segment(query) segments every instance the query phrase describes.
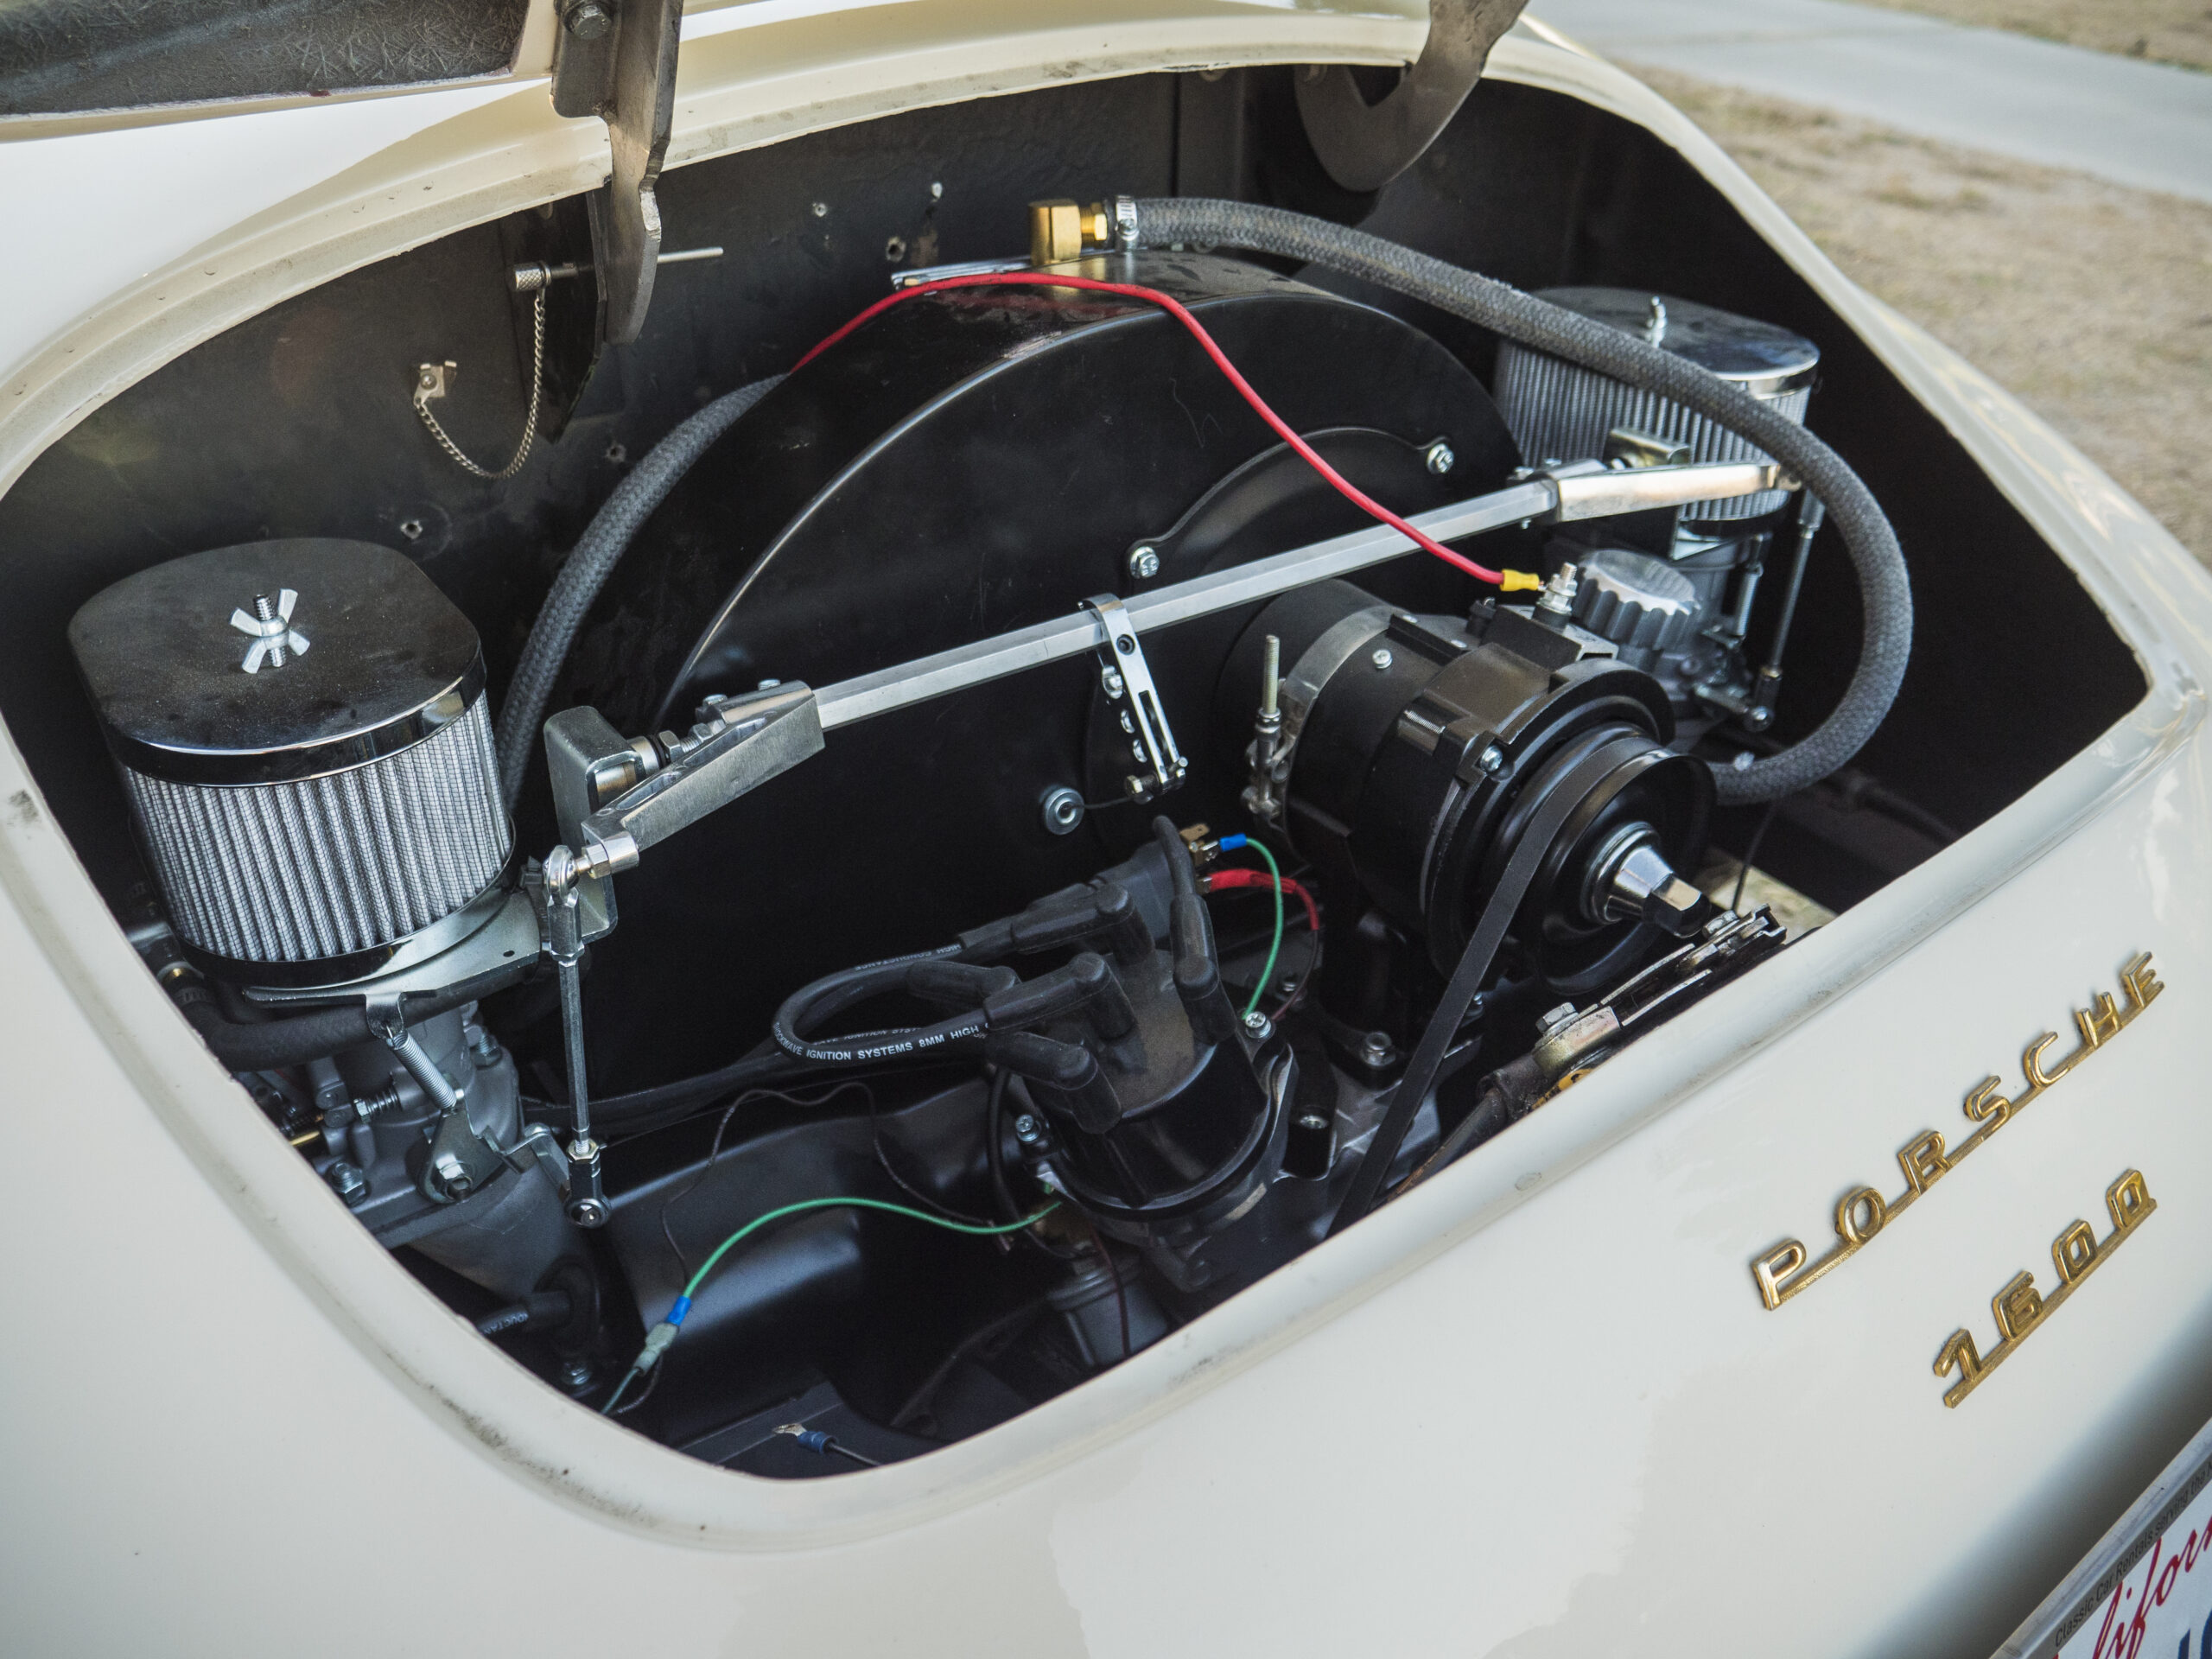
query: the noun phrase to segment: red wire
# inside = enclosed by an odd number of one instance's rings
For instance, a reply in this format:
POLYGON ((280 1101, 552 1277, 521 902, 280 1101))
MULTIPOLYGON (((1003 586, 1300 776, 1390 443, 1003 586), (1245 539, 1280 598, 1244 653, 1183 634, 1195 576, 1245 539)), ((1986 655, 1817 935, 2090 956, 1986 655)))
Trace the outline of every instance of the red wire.
POLYGON ((1074 276, 1008 271, 950 277, 906 286, 873 304, 811 348, 793 367, 801 367, 887 308, 916 295, 963 288, 999 286, 1044 286, 1108 293, 1155 303, 1180 322, 1252 409, 1291 448, 1347 499, 1433 556, 1487 583, 1501 584, 1504 575, 1451 550, 1357 488, 1333 467, 1269 407, 1240 372, 1197 318, 1179 301, 1162 291, 1145 286, 1074 276))
MULTIPOLYGON (((1227 868, 1213 872, 1206 877, 1208 892, 1253 888, 1269 891, 1277 886, 1275 880, 1265 872, 1239 868, 1227 868)), ((1311 892, 1293 878, 1283 878, 1280 883, 1281 891, 1287 897, 1295 898, 1303 904, 1311 931, 1318 934, 1320 929, 1320 920, 1317 904, 1311 892)))

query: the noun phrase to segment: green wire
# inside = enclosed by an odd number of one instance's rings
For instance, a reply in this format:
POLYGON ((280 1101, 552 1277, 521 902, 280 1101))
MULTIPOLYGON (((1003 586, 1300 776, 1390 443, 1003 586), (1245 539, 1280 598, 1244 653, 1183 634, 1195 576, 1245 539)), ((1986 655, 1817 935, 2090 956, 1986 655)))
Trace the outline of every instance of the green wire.
POLYGON ((1274 880, 1274 918, 1273 937, 1264 968, 1244 1013, 1247 1020, 1258 1009, 1271 981, 1285 934, 1285 902, 1279 865, 1269 849, 1257 840, 1248 838, 1244 844, 1264 860, 1274 880))
POLYGON ((906 1217, 957 1232, 976 1236, 994 1236, 1015 1232, 1028 1227, 1058 1207, 1057 1200, 1018 1222, 992 1225, 977 1225, 956 1222, 901 1205, 861 1198, 842 1197, 811 1199, 785 1205, 759 1217, 725 1239, 709 1255, 683 1288, 683 1297, 691 1298, 726 1253, 753 1233, 773 1221, 795 1213, 817 1209, 842 1206, 875 1210, 906 1217))

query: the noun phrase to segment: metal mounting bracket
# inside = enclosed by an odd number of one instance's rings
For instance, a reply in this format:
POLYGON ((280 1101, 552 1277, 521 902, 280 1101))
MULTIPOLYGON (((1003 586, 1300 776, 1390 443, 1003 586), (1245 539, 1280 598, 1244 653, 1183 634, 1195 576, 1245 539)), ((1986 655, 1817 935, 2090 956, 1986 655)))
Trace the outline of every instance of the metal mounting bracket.
POLYGON ((588 199, 596 273, 604 300, 604 338, 609 344, 630 344, 640 334, 652 297, 663 233, 655 188, 669 143, 681 29, 683 0, 565 0, 557 8, 559 24, 552 97, 556 113, 575 118, 597 113, 608 127, 612 166, 607 188, 588 199))
POLYGON ((1086 599, 1083 607, 1096 618, 1100 632, 1096 646, 1102 685, 1109 698, 1124 703, 1127 728, 1136 741, 1138 760, 1145 770, 1124 778, 1129 798, 1146 803, 1179 785, 1187 772, 1189 765, 1178 748, 1133 622, 1118 597, 1105 595, 1086 599))
POLYGON ((1313 65, 1297 72, 1294 88, 1301 118, 1315 152, 1330 177, 1348 191, 1378 190, 1419 159, 1452 118, 1478 79, 1494 43, 1516 20, 1527 0, 1432 0, 1430 33, 1421 55, 1390 93, 1370 105, 1348 67, 1313 65))

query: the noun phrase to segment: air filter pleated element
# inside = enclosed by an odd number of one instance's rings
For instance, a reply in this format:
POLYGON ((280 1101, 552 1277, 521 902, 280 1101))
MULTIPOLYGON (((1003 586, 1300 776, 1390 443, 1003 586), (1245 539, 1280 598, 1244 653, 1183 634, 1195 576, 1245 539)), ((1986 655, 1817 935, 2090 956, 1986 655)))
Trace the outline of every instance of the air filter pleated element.
MULTIPOLYGON (((1696 463, 1770 460, 1758 448, 1704 416, 1668 399, 1507 341, 1500 346, 1496 388, 1500 410, 1529 465, 1603 457, 1609 432, 1624 426, 1687 447, 1696 463)), ((1811 342, 1786 330, 1688 301, 1624 288, 1561 288, 1544 291, 1540 297, 1662 347, 1736 384, 1787 417, 1802 424, 1818 361, 1818 350, 1811 342)), ((1779 508, 1790 499, 1787 492, 1777 491, 1688 507, 1684 516, 1703 524, 1753 518, 1779 508)))
POLYGON ((97 596, 72 620, 71 641, 122 774, 144 848, 179 935, 214 966, 263 981, 324 982, 374 972, 410 946, 437 946, 499 880, 511 849, 510 827, 499 801, 480 656, 474 630, 410 560, 382 546, 338 541, 288 541, 217 550, 143 571, 97 596))

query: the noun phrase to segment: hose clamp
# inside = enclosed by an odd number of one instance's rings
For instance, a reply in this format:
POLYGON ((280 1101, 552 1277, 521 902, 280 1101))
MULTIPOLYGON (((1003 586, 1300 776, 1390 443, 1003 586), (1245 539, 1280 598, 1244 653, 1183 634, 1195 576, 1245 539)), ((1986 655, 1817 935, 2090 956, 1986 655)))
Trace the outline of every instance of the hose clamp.
POLYGON ((1115 196, 1113 202, 1113 218, 1116 248, 1123 253, 1135 252, 1141 247, 1136 198, 1126 194, 1115 196))

